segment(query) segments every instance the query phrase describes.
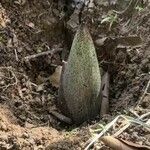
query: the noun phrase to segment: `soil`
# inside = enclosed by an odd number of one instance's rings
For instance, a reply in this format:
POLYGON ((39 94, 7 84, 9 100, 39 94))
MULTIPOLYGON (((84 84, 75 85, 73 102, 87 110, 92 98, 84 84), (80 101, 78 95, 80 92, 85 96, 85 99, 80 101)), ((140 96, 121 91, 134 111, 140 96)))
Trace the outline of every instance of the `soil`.
MULTIPOLYGON (((118 14, 116 20, 112 22, 110 20, 102 23, 103 19, 108 17, 112 18, 114 14, 113 9, 120 11, 128 6, 120 5, 119 1, 101 1, 95 0, 94 5, 90 3, 82 9, 75 8, 70 4, 57 0, 38 1, 18 0, 13 1, 5 0, 1 0, 0 5, 0 113, 0 149, 5 150, 27 150, 31 149, 44 150, 58 149, 71 150, 78 150, 83 149, 92 135, 90 129, 96 127, 99 123, 104 124, 108 123, 119 114, 125 114, 130 116, 141 115, 145 114, 150 111, 150 87, 147 85, 150 80, 150 16, 150 3, 144 1, 138 4, 139 7, 130 10, 131 14, 118 14), (89 29, 95 45, 100 65, 105 71, 109 70, 110 78, 110 114, 101 118, 97 117, 91 121, 87 121, 78 127, 74 125, 70 126, 60 121, 50 113, 52 110, 59 111, 56 106, 58 88, 53 86, 51 82, 47 79, 54 73, 56 66, 61 65, 63 59, 66 60, 70 49, 73 37, 79 23, 80 18, 82 22, 86 22, 89 29), (53 51, 53 53, 27 60, 25 58, 34 54, 40 53, 49 50, 53 51)), ((137 143, 150 146, 150 133, 145 129, 138 126, 132 126, 124 131, 119 137, 137 143)), ((97 143, 92 149, 102 149, 101 143, 97 143)), ((113 134, 116 132, 112 130, 108 133, 113 134)))

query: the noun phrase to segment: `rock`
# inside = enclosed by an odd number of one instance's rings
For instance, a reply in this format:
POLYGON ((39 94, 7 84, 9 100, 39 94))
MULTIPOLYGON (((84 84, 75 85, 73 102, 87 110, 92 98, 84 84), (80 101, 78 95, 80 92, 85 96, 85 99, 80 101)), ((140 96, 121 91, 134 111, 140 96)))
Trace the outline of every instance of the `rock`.
POLYGON ((25 132, 22 134, 22 138, 29 138, 29 134, 25 132))

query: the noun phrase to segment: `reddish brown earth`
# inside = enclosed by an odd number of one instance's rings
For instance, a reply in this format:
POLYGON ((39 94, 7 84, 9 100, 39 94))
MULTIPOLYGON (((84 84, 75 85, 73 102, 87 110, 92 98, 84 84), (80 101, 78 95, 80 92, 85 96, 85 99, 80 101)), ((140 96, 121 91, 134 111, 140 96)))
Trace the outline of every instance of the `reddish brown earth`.
MULTIPOLYGON (((0 1, 0 113, 0 149, 21 150, 35 149, 40 150, 44 149, 51 150, 60 149, 69 150, 74 149, 78 150, 83 149, 85 145, 91 136, 90 129, 98 126, 99 118, 90 122, 83 123, 80 127, 68 126, 60 121, 49 113, 52 110, 57 110, 55 103, 57 95, 57 88, 52 86, 49 80, 45 80, 53 73, 55 68, 53 64, 60 65, 62 58, 67 57, 74 33, 75 29, 67 24, 68 21, 72 21, 70 16, 73 12, 70 8, 67 12, 67 8, 61 4, 52 0, 40 2, 35 0, 30 2, 26 0, 22 1, 17 0, 13 2, 6 0, 0 1), (42 52, 58 48, 63 48, 63 53, 57 51, 53 56, 47 55, 32 59, 29 61, 25 61, 25 57, 42 52)), ((115 8, 105 3, 99 2, 95 0, 95 5, 90 13, 86 13, 86 6, 82 14, 83 21, 88 20, 88 26, 95 44, 100 64, 104 70, 108 69, 110 74, 110 114, 99 121, 104 125, 109 122, 119 114, 124 114, 136 117, 128 110, 132 109, 136 114, 141 115, 150 112, 150 87, 147 87, 147 92, 143 94, 150 79, 150 16, 150 3, 138 4, 143 10, 134 11, 130 14, 118 15, 117 20, 113 24, 110 31, 108 30, 110 23, 108 22, 101 24, 101 20, 107 17, 109 11, 115 8), (128 38, 133 35, 137 37, 141 37, 142 42, 128 38), (122 35, 128 39, 118 44, 117 37, 119 40, 122 35), (101 38, 106 38, 103 43, 101 38)), ((150 132, 139 126, 132 126, 125 131, 118 137, 137 143, 150 146, 150 132)), ((102 143, 97 143, 94 149, 99 149, 102 143)), ((111 134, 115 133, 112 129, 108 132, 111 134)), ((74 22, 76 16, 72 16, 74 22)))

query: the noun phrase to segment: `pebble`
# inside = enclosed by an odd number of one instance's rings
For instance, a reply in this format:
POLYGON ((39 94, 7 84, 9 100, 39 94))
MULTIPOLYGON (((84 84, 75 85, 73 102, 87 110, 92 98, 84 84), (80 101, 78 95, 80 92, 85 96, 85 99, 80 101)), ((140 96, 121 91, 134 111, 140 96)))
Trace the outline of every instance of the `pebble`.
POLYGON ((0 129, 6 131, 8 130, 7 125, 6 127, 5 123, 1 122, 0 125, 0 129))
POLYGON ((29 138, 29 134, 25 132, 22 134, 22 138, 29 138))

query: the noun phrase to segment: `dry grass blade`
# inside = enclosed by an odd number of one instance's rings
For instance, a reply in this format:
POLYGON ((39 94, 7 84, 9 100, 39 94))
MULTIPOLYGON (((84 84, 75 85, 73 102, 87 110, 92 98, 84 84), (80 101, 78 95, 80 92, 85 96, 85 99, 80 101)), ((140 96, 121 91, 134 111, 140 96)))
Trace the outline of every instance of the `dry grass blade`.
POLYGON ((128 123, 122 128, 118 131, 117 132, 115 135, 115 136, 120 134, 126 129, 130 126, 131 123, 136 124, 138 124, 144 127, 145 127, 145 129, 149 130, 150 128, 150 126, 147 124, 143 122, 138 119, 135 119, 131 117, 122 115, 120 115, 116 117, 113 121, 106 125, 102 131, 100 132, 102 133, 100 133, 94 138, 93 139, 88 145, 85 149, 86 150, 88 150, 94 143, 95 142, 101 137, 115 124, 119 118, 122 118, 128 121, 128 123))
POLYGON ((142 119, 150 115, 150 112, 149 112, 145 114, 144 114, 139 117, 139 119, 142 119))
POLYGON ((88 150, 94 143, 96 141, 106 133, 114 124, 121 116, 122 115, 118 116, 113 120, 113 121, 106 125, 104 129, 102 130, 100 134, 99 134, 94 138, 93 139, 87 146, 84 150, 88 150))
POLYGON ((150 80, 149 80, 143 94, 140 99, 137 105, 138 106, 141 102, 147 93, 147 91, 150 85, 150 80))
POLYGON ((130 125, 129 121, 125 126, 123 126, 120 130, 116 132, 113 136, 116 137, 122 133, 124 131, 130 126, 130 125))

